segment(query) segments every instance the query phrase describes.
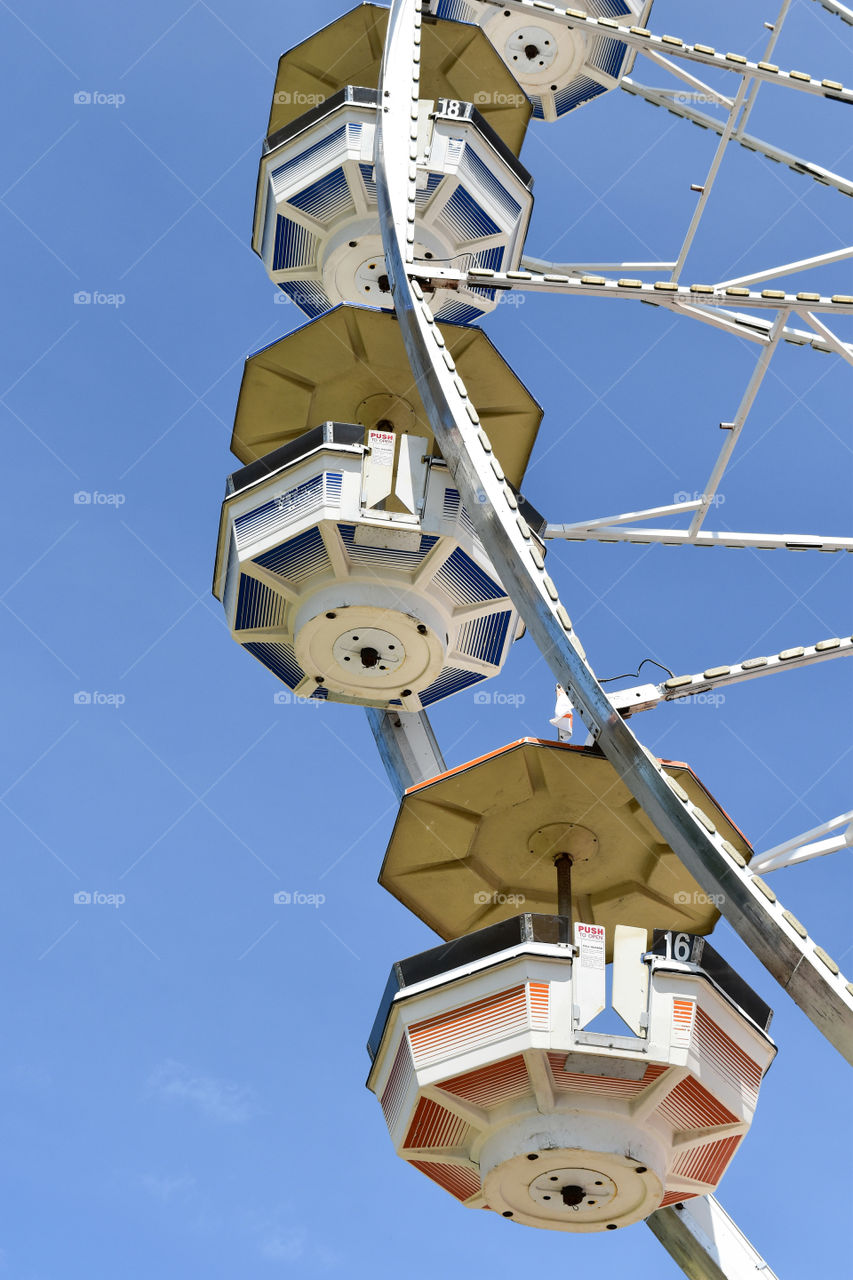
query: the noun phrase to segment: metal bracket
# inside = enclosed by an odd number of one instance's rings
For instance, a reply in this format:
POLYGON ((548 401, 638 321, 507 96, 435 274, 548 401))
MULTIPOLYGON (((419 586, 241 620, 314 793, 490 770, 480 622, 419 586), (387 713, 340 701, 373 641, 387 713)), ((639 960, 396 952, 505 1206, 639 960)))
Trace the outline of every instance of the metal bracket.
POLYGON ((692 1198, 673 1206, 658 1210, 646 1220, 650 1229, 690 1280, 774 1280, 778 1280, 777 1276, 713 1196, 692 1198))
POLYGON ((392 786, 399 799, 409 787, 444 773, 446 766, 426 712, 388 712, 373 708, 367 708, 367 717, 392 786))

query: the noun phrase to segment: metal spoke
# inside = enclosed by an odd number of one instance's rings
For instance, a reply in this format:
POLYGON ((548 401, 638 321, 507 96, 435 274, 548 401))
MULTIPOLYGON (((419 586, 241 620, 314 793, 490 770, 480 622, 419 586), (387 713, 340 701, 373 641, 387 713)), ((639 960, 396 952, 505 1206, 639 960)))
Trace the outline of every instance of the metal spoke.
POLYGON ((692 535, 686 530, 595 524, 586 525, 547 524, 543 536, 547 539, 560 539, 570 541, 625 542, 640 545, 659 543, 672 546, 717 547, 737 549, 806 551, 810 550, 826 552, 853 551, 853 537, 789 534, 775 534, 729 531, 713 532, 701 531, 692 535))
POLYGON ((595 17, 572 10, 561 9, 538 0, 483 0, 497 7, 527 15, 547 14, 550 20, 574 28, 588 31, 594 36, 615 39, 641 52, 649 50, 739 74, 746 78, 780 85, 843 102, 853 102, 853 91, 834 81, 818 78, 798 69, 785 71, 767 62, 754 63, 743 55, 731 52, 723 53, 703 44, 691 44, 679 37, 668 35, 659 36, 644 28, 620 26, 615 20, 595 17))
POLYGON ((849 25, 853 26, 853 10, 841 3, 840 0, 817 0, 818 3, 829 13, 839 17, 843 21, 849 25))
POLYGON ((670 279, 676 282, 680 275, 709 199, 716 178, 723 160, 727 146, 733 134, 738 114, 745 100, 749 85, 748 81, 744 79, 731 108, 707 176, 701 188, 701 193, 670 279))
MULTIPOLYGON (((797 646, 783 650, 774 655, 757 657, 726 665, 718 665, 692 675, 675 676, 658 685, 650 684, 618 691, 610 695, 611 702, 623 715, 632 715, 640 711, 653 709, 664 702, 680 701, 708 693, 716 689, 799 668, 853 654, 853 637, 834 637, 806 646, 797 646)), ((755 863, 753 869, 759 869, 755 863)))
POLYGON ((726 431, 726 438, 710 477, 703 491, 701 503, 689 527, 689 537, 695 537, 701 527, 718 490, 720 482, 738 442, 749 413, 770 363, 773 354, 781 338, 783 329, 783 317, 780 313, 771 330, 767 346, 761 352, 736 415, 732 423, 721 424, 726 431))
POLYGON ((780 290, 751 291, 747 288, 733 285, 721 286, 698 283, 686 286, 669 281, 647 281, 586 275, 578 277, 556 272, 539 274, 525 270, 503 273, 483 268, 458 269, 437 267, 426 263, 412 263, 409 274, 427 287, 465 285, 476 288, 486 287, 506 291, 513 289, 527 292, 565 294, 570 296, 641 301, 672 307, 687 302, 694 306, 712 307, 736 305, 756 310, 789 313, 808 303, 809 310, 830 314, 853 315, 853 295, 838 293, 826 297, 805 290, 793 295, 780 290))
MULTIPOLYGON (((746 149, 764 156, 773 162, 785 164, 794 172, 810 177, 821 185, 831 187, 848 196, 853 196, 853 181, 784 150, 753 135, 744 133, 735 135, 734 140, 746 149)), ((620 87, 627 92, 640 97, 655 107, 662 107, 672 114, 694 123, 698 126, 721 134, 724 127, 723 121, 678 100, 678 95, 672 91, 659 89, 643 85, 629 77, 623 77, 620 87)))
POLYGON ((832 264, 853 257, 853 245, 841 249, 765 269, 718 283, 714 288, 721 290, 734 286, 742 286, 760 282, 820 266, 832 264))
POLYGON ((800 313, 802 317, 824 340, 831 349, 849 364, 853 365, 853 348, 841 341, 832 331, 810 312, 805 310, 800 313))
POLYGON ((690 1198, 677 1205, 658 1210, 647 1220, 647 1224, 662 1245, 691 1280, 776 1280, 777 1276, 713 1196, 690 1198))
POLYGON ((753 868, 763 874, 849 848, 853 847, 853 809, 771 849, 753 860, 753 868))
MULTIPOLYGON (((786 17, 790 8, 791 0, 783 0, 781 8, 775 23, 771 27, 771 35, 764 52, 764 61, 769 61, 781 32, 786 17)), ((738 123, 735 136, 740 137, 744 131, 761 86, 760 81, 753 81, 741 118, 738 123)))

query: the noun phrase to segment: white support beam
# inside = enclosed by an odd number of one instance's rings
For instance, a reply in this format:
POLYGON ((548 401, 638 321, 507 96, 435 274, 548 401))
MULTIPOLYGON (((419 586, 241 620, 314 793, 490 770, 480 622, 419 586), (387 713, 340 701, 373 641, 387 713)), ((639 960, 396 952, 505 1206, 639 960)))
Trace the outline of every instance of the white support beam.
MULTIPOLYGON (((670 308, 674 312, 682 314, 732 334, 760 344, 768 343, 772 324, 760 316, 750 316, 721 309, 704 308, 678 302, 670 308)), ((800 330, 786 324, 782 335, 783 341, 792 345, 807 346, 822 353, 829 353, 835 350, 824 338, 814 336, 806 330, 800 330)), ((842 343, 843 351, 837 352, 845 359, 853 355, 853 347, 842 343)))
MULTIPOLYGON (((791 5, 791 0, 782 0, 782 5, 776 20, 774 24, 770 24, 771 34, 764 52, 763 61, 769 61, 781 33, 782 27, 791 5)), ((760 81, 753 81, 740 119, 735 132, 736 137, 742 136, 761 86, 760 81)))
POLYGON ((574 541, 625 542, 639 544, 660 544, 676 546, 715 547, 738 549, 841 552, 853 552, 853 537, 839 537, 792 534, 772 534, 730 531, 710 532, 703 530, 693 536, 686 530, 613 525, 605 526, 592 524, 547 524, 543 538, 574 541))
MULTIPOLYGON (((644 49, 643 53, 646 59, 654 65, 663 69, 690 86, 692 90, 707 101, 713 101, 730 111, 735 101, 732 97, 723 94, 668 58, 650 49, 644 49)), ((679 92, 674 90, 661 92, 679 92)))
MULTIPOLYGON (((614 525, 629 523, 635 521, 649 519, 695 511, 701 506, 701 500, 697 499, 649 509, 600 518, 572 525, 559 526, 564 530, 578 529, 583 532, 602 526, 608 527, 614 525)), ((564 533, 564 537, 569 535, 564 533)))
POLYGON ((817 0, 821 7, 831 14, 837 16, 843 21, 849 25, 853 26, 853 10, 836 0, 817 0))
MULTIPOLYGON (((834 637, 806 646, 796 646, 772 655, 748 659, 729 665, 716 666, 699 673, 672 677, 659 685, 649 684, 617 691, 609 695, 611 703, 621 714, 628 716, 641 711, 653 709, 663 703, 680 701, 709 693, 721 688, 783 671, 797 669, 832 659, 853 654, 853 636, 834 637)), ((753 870, 761 870, 757 863, 752 863, 753 870)), ((779 850, 771 850, 772 855, 779 850)))
POLYGON ((778 1280, 777 1276, 713 1196, 688 1198, 679 1204, 658 1210, 646 1220, 648 1226, 689 1280, 778 1280))
POLYGON ((703 215, 706 208, 728 144, 732 137, 738 115, 745 101, 750 84, 748 80, 744 79, 732 104, 707 176, 701 187, 701 192, 671 276, 672 281, 678 281, 703 215))
POLYGON ((720 291, 733 286, 742 286, 760 282, 820 266, 829 265, 853 257, 853 246, 848 246, 841 249, 797 261, 784 264, 718 283, 715 288, 720 291))
POLYGON ((572 296, 638 300, 664 306, 688 303, 693 306, 724 307, 736 306, 759 310, 789 313, 807 304, 811 311, 853 316, 853 295, 838 293, 828 296, 802 291, 794 295, 778 290, 751 291, 746 287, 732 286, 721 288, 708 284, 681 285, 668 280, 647 281, 588 275, 577 277, 562 273, 536 273, 524 270, 503 273, 481 268, 462 270, 437 266, 420 261, 409 266, 408 275, 428 285, 433 282, 451 288, 464 284, 470 287, 484 287, 507 291, 512 289, 536 293, 554 293, 572 296))
MULTIPOLYGON (((760 344, 768 343, 772 323, 761 317, 763 312, 784 309, 786 316, 796 313, 806 299, 811 312, 817 309, 844 314, 853 314, 851 295, 835 295, 814 301, 814 294, 787 295, 780 291, 764 291, 759 294, 737 286, 718 294, 712 285, 679 286, 667 281, 647 282, 622 278, 617 280, 586 276, 578 278, 565 273, 537 273, 528 270, 504 274, 476 269, 467 272, 420 263, 410 266, 409 275, 427 286, 433 281, 449 287, 463 283, 473 286, 561 293, 581 297, 632 299, 659 306, 760 344), (726 309, 735 298, 739 304, 757 308, 755 317, 726 309)), ((823 352, 833 352, 837 348, 825 339, 786 324, 781 335, 784 341, 823 352)), ((844 359, 853 349, 842 343, 844 359)))
POLYGON ((537 275, 547 275, 554 274, 570 276, 580 276, 591 273, 636 271, 645 273, 670 271, 675 265, 674 261, 664 262, 624 262, 557 264, 541 259, 524 255, 521 261, 521 270, 537 275))
MULTIPOLYGON (((746 149, 764 156, 771 161, 784 164, 794 172, 810 177, 822 185, 829 186, 848 196, 853 196, 853 181, 832 172, 824 167, 803 159, 751 134, 736 135, 733 140, 746 149)), ((640 97, 654 106, 659 107, 702 128, 721 134, 724 127, 724 121, 699 110, 688 103, 680 100, 673 91, 659 89, 641 84, 630 77, 623 77, 620 87, 627 92, 640 97)))
POLYGON ((809 311, 805 310, 798 313, 823 339, 826 344, 837 354, 848 363, 853 365, 853 347, 842 342, 838 336, 809 311))
POLYGON ((410 787, 446 772, 445 763, 426 712, 388 712, 375 708, 367 708, 367 716, 391 784, 398 798, 410 787))
POLYGON ((733 422, 725 429, 725 439, 707 484, 702 492, 702 502, 691 523, 688 531, 691 538, 697 535, 717 494, 721 480, 736 447, 745 424, 784 328, 784 318, 781 312, 771 328, 768 342, 761 352, 733 422))
POLYGON ((547 13, 550 20, 589 33, 590 37, 616 39, 640 52, 651 51, 739 74, 746 78, 775 84, 846 103, 853 102, 853 91, 834 81, 818 78, 798 69, 785 71, 768 62, 754 63, 743 55, 732 52, 721 53, 712 47, 700 43, 692 44, 676 36, 667 35, 659 36, 644 28, 622 26, 612 19, 594 17, 576 10, 560 8, 540 0, 484 0, 488 4, 521 14, 530 20, 547 13))
POLYGON ((751 867, 761 875, 848 848, 853 847, 853 809, 832 819, 800 835, 778 845, 752 860, 751 867))

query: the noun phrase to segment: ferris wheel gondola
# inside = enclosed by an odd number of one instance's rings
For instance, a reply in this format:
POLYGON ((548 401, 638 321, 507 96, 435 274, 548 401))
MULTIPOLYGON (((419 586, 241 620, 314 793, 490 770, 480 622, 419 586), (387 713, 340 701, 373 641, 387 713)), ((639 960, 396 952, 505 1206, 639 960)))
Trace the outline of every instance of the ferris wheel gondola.
MULTIPOLYGON (((791 320, 803 318, 816 349, 853 354, 815 313, 850 312, 851 296, 749 289, 748 285, 841 256, 840 252, 716 285, 683 286, 679 279, 728 141, 741 141, 758 85, 769 80, 843 103, 853 96, 839 84, 647 30, 648 2, 592 0, 580 10, 512 0, 505 7, 481 0, 394 0, 390 11, 364 4, 281 59, 258 191, 254 244, 274 281, 316 319, 247 362, 232 447, 245 466, 230 480, 220 530, 216 582, 234 637, 297 695, 366 705, 393 785, 404 794, 380 882, 446 940, 446 946, 396 964, 370 1039, 371 1078, 398 1154, 466 1204, 548 1230, 598 1231, 620 1227, 713 1192, 749 1128, 761 1081, 775 1054, 767 1007, 703 940, 723 913, 779 982, 840 1051, 853 1057, 853 986, 753 868, 748 842, 688 768, 653 758, 627 720, 697 681, 696 676, 608 696, 593 671, 543 558, 547 537, 640 541, 628 523, 675 512, 668 506, 578 525, 548 526, 518 493, 542 412, 472 322, 491 308, 500 291, 523 288, 662 305, 759 342, 764 350, 716 465, 680 541, 715 546, 701 527, 777 342, 801 339, 791 320), (733 100, 713 90, 730 115, 677 260, 635 268, 673 268, 670 280, 608 279, 576 264, 560 267, 523 256, 531 184, 516 160, 530 114, 552 121, 618 85, 639 92, 627 76, 639 48, 660 60, 666 51, 744 77, 733 100), (527 741, 448 773, 422 709, 498 672, 523 621, 590 735, 587 748, 527 741), (612 964, 613 1005, 631 1036, 586 1030, 604 1006, 604 965, 612 964), (491 218, 447 232, 447 212, 454 200, 491 218), (436 564, 462 566, 452 601, 438 599, 436 564), (473 261, 494 248, 504 265, 473 261), (493 595, 471 597, 485 577, 493 595)), ((738 666, 706 669, 702 681, 739 679, 851 651, 845 637, 738 666)), ((845 539, 797 539, 791 549, 848 550, 845 539)), ((698 1235, 675 1256, 700 1256, 698 1235)), ((738 533, 719 545, 753 545, 738 533)))

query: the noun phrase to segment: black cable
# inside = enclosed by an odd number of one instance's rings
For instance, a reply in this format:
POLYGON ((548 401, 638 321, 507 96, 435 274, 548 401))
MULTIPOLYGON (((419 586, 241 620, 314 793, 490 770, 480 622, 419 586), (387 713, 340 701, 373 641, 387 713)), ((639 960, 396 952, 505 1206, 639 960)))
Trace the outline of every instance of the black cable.
POLYGON ((633 673, 627 673, 604 679, 599 682, 603 685, 617 680, 631 678, 639 678, 642 667, 648 663, 656 666, 667 673, 670 678, 673 678, 674 674, 671 670, 664 665, 650 658, 646 658, 640 663, 637 671, 633 673))

